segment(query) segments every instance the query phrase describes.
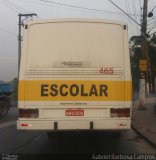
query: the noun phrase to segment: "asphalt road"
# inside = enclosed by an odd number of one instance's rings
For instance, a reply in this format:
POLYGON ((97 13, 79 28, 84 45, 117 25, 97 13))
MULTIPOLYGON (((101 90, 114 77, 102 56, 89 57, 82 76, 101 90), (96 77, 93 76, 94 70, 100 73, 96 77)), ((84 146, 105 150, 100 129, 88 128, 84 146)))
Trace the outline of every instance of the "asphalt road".
POLYGON ((49 140, 45 132, 29 132, 17 131, 15 121, 10 123, 6 123, 7 127, 6 128, 4 124, 2 129, 1 127, 0 129, 0 153, 36 153, 41 153, 39 154, 46 153, 100 153, 107 153, 111 152, 116 153, 151 153, 156 154, 156 150, 140 137, 132 130, 123 132, 121 138, 117 139, 111 136, 103 134, 104 133, 92 133, 88 132, 82 133, 80 132, 68 133, 64 135, 57 135, 53 138, 49 140))
MULTIPOLYGON (((21 154, 94 154, 99 153, 104 154, 109 153, 113 153, 136 154, 156 154, 156 150, 149 144, 132 130, 123 132, 120 138, 118 139, 103 133, 87 132, 80 132, 68 133, 61 135, 56 135, 52 139, 48 139, 46 132, 28 132, 18 131, 16 128, 16 120, 9 121, 0 121, 0 153, 21 154)), ((16 112, 13 113, 16 114, 16 112)))

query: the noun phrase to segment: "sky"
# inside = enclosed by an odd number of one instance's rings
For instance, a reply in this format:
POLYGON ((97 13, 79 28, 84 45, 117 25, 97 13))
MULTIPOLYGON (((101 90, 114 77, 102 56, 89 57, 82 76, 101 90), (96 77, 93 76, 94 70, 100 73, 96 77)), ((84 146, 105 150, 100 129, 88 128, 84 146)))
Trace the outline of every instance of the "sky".
MULTIPOLYGON (((8 82, 10 81, 18 75, 18 18, 18 14, 21 13, 25 14, 28 13, 35 13, 39 16, 33 19, 37 20, 44 19, 67 18, 96 18, 101 19, 114 20, 124 22, 128 24, 129 32, 129 38, 134 35, 140 35, 140 28, 137 24, 141 24, 141 19, 142 11, 141 9, 143 5, 143 0, 111 0, 118 6, 132 17, 137 23, 133 22, 130 18, 115 6, 108 0, 0 0, 0 60, 0 80, 8 82)), ((148 30, 151 34, 156 31, 156 8, 154 8, 156 6, 156 0, 148 0, 148 12, 150 12, 154 7, 153 14, 154 14, 152 18, 148 18, 148 30)), ((30 19, 26 19, 24 23, 31 20, 30 19)))

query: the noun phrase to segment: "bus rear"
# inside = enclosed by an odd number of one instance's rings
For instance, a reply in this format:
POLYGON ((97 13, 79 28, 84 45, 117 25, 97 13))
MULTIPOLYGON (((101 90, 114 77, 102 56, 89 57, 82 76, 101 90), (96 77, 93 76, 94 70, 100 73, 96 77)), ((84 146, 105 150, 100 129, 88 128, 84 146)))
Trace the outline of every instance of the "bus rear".
POLYGON ((43 21, 32 22, 26 25, 24 35, 21 60, 20 64, 18 101, 19 115, 17 125, 17 129, 24 130, 63 131, 68 130, 107 130, 118 131, 130 129, 131 123, 132 90, 128 41, 127 27, 125 24, 109 21, 86 19, 63 19, 59 20, 43 21))

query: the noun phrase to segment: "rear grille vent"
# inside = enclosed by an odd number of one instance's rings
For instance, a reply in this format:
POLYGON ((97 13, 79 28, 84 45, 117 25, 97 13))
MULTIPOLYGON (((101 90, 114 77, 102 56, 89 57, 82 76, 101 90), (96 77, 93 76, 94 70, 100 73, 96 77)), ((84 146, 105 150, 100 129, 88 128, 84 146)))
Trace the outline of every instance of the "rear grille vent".
MULTIPOLYGON (((110 74, 106 74, 98 72, 100 71, 100 68, 67 68, 69 69, 65 68, 50 68, 40 69, 36 68, 38 69, 31 69, 27 70, 27 73, 25 74, 30 75, 102 75, 109 76, 111 75, 110 74)), ((123 70, 120 68, 113 68, 113 74, 111 74, 112 75, 123 75, 123 70)))

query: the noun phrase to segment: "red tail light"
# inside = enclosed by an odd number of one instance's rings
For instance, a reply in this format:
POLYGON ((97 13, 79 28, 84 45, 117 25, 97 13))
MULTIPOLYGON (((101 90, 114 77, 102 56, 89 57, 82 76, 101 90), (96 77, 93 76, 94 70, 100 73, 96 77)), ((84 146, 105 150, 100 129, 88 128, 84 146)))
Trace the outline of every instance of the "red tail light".
POLYGON ((130 117, 130 108, 111 108, 110 111, 110 116, 113 117, 130 117))
POLYGON ((39 117, 39 110, 37 109, 19 109, 19 117, 22 118, 35 118, 39 117))
POLYGON ((22 127, 28 127, 28 124, 21 124, 22 127))

